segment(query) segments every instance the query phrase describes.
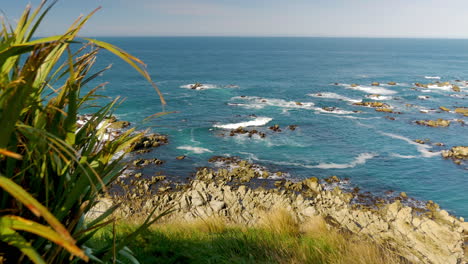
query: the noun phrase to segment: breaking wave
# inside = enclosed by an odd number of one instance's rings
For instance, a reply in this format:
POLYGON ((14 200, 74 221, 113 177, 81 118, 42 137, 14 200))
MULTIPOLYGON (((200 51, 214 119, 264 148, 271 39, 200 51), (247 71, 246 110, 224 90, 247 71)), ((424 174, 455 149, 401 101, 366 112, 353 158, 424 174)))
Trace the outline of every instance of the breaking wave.
POLYGON ((217 124, 213 126, 217 128, 228 129, 236 129, 240 127, 259 126, 263 126, 273 120, 272 118, 266 117, 258 117, 253 120, 249 121, 236 123, 222 124, 217 124))

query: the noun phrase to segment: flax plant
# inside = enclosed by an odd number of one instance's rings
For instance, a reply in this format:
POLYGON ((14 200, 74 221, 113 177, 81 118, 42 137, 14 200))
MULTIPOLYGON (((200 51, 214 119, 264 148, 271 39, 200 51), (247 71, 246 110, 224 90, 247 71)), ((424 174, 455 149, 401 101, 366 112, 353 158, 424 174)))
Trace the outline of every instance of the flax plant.
POLYGON ((105 69, 94 71, 93 66, 98 52, 104 49, 114 54, 132 66, 157 90, 163 106, 165 102, 141 61, 111 44, 91 39, 77 37, 80 30, 96 10, 89 15, 76 20, 64 34, 45 38, 34 38, 35 32, 56 1, 48 3, 44 0, 37 9, 33 10, 28 6, 14 28, 1 20, 0 44, 0 262, 13 263, 65 263, 85 261, 106 262, 118 262, 123 256, 132 262, 138 263, 125 244, 158 218, 152 216, 135 232, 118 242, 114 241, 98 250, 89 246, 88 241, 96 231, 108 224, 115 223, 115 219, 110 218, 115 206, 93 221, 86 221, 85 216, 97 202, 98 196, 106 193, 106 188, 122 171, 124 167, 121 160, 133 142, 142 136, 130 129, 112 141, 99 140, 105 131, 102 127, 118 102, 117 99, 95 111, 88 122, 78 129, 77 122, 80 113, 90 102, 98 97, 96 93, 102 85, 89 87, 105 69))

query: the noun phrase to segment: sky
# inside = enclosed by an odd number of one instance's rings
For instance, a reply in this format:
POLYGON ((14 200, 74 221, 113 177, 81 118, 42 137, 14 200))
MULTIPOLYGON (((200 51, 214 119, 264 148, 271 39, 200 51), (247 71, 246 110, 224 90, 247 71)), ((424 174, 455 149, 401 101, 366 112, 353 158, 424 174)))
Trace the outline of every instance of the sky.
MULTIPOLYGON (((102 7, 89 22, 81 33, 86 36, 301 36, 324 37, 392 37, 415 38, 468 38, 468 0, 463 0, 59 0, 39 32, 40 35, 52 35, 61 33, 81 14, 86 14, 98 7, 102 7)), ((41 0, 0 0, 0 9, 12 24, 18 19, 23 9, 29 3, 36 7, 41 0)))

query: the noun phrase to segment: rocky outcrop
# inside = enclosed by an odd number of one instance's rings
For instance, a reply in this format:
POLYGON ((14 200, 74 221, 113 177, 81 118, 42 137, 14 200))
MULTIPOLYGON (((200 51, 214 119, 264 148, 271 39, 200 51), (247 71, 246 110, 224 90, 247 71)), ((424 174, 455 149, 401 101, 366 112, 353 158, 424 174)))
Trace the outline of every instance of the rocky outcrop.
POLYGON ((116 130, 120 130, 128 127, 129 125, 130 127, 130 122, 126 121, 114 121, 116 122, 112 122, 107 128, 116 130))
POLYGON ((132 151, 137 151, 144 152, 150 150, 151 148, 155 148, 168 143, 168 137, 164 135, 156 134, 147 134, 149 135, 145 135, 139 139, 139 140, 134 143, 133 143, 131 147, 132 151))
POLYGON ((391 107, 389 105, 382 102, 374 101, 366 101, 368 102, 363 102, 353 103, 353 105, 363 106, 377 108, 387 108, 391 107))
POLYGON ((447 108, 443 106, 440 106, 439 109, 446 112, 450 112, 450 109, 447 108))
MULTIPOLYGON (((262 212, 278 208, 287 209, 299 222, 306 222, 310 218, 320 214, 326 219, 328 224, 382 244, 388 245, 404 258, 415 263, 423 263, 448 264, 465 263, 464 248, 464 232, 468 232, 468 224, 462 219, 457 219, 438 207, 435 203, 429 202, 423 212, 404 205, 398 200, 388 204, 381 203, 370 206, 356 203, 357 193, 344 192, 337 187, 329 188, 341 180, 336 177, 330 177, 324 184, 314 177, 298 182, 294 182, 279 178, 277 174, 270 173, 266 174, 249 162, 231 158, 215 157, 211 162, 228 162, 232 159, 232 166, 215 170, 204 168, 198 170, 194 180, 184 186, 171 187, 161 179, 150 179, 132 182, 139 188, 125 187, 128 194, 114 198, 112 203, 104 200, 103 204, 124 203, 118 214, 125 217, 132 216, 144 216, 156 207, 156 214, 164 212, 169 209, 175 210, 163 220, 170 221, 174 219, 184 219, 188 220, 213 216, 221 216, 233 223, 248 225, 253 225, 259 221, 262 212), (152 186, 161 183, 156 192, 151 192, 152 186), (269 182, 274 182, 275 187, 262 187, 269 182), (258 181, 265 181, 259 188, 258 181)), ((401 194, 399 199, 407 199, 407 194, 401 194)))
POLYGON ((455 109, 455 113, 462 114, 465 116, 468 116, 468 108, 462 107, 464 108, 457 108, 455 109))
POLYGON ((450 149, 451 150, 446 150, 442 152, 442 156, 447 159, 452 159, 455 164, 460 165, 468 163, 468 146, 457 146, 450 149))
POLYGON ((416 124, 433 127, 447 127, 450 125, 451 121, 442 119, 438 119, 436 120, 420 120, 416 121, 416 124))

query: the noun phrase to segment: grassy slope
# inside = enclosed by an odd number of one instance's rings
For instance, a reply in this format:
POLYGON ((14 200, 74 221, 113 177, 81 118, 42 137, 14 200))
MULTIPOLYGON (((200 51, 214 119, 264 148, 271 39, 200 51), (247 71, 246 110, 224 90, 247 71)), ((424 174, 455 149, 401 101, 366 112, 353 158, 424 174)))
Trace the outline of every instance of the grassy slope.
MULTIPOLYGON (((228 225, 223 219, 217 218, 187 222, 174 222, 156 225, 152 230, 139 237, 135 242, 129 244, 131 249, 142 263, 344 263, 401 263, 399 259, 386 250, 374 245, 326 228, 322 219, 318 218, 305 224, 299 225, 284 211, 278 211, 265 215, 263 222, 253 227, 244 227, 236 225, 228 225)), ((94 239, 94 243, 109 242, 112 238, 111 229, 98 234, 94 239)), ((122 230, 133 230, 132 225, 124 224, 117 227, 122 230)))

